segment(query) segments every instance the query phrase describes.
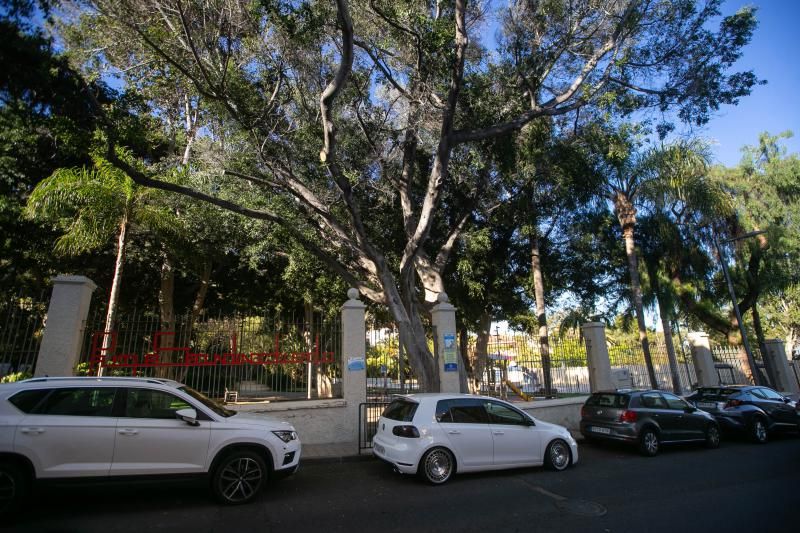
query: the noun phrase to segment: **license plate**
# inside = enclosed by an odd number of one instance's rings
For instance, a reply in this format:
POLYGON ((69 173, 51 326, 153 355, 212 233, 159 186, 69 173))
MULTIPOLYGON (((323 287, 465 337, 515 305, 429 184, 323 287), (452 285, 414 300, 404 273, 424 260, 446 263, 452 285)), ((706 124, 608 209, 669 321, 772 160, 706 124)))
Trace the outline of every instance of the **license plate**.
POLYGON ((377 453, 384 454, 385 452, 385 448, 381 445, 376 443, 372 445, 374 449, 377 453))
POLYGON ((591 427, 590 430, 591 432, 605 434, 610 434, 610 429, 602 427, 591 427))
POLYGON ((716 403, 710 402, 697 402, 697 407, 702 408, 716 408, 716 403))

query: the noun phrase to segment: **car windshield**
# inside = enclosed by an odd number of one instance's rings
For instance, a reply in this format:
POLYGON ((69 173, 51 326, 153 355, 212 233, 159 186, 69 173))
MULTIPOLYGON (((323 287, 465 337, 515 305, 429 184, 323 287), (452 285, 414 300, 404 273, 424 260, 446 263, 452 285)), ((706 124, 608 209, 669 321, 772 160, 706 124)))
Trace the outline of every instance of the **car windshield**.
POLYGON ((596 406, 618 408, 627 408, 629 401, 629 396, 627 395, 610 393, 597 393, 599 394, 594 394, 587 400, 586 404, 590 406, 596 406))
POLYGON ((234 416, 237 412, 226 408, 217 402, 188 386, 182 386, 177 390, 184 392, 200 402, 215 413, 223 417, 229 417, 234 416))

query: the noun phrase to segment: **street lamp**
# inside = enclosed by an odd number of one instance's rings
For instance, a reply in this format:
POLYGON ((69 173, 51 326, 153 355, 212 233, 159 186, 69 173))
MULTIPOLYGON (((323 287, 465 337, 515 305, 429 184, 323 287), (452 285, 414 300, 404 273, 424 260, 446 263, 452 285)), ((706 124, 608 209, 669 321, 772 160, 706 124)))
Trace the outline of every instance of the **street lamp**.
MULTIPOLYGON (((762 382, 760 372, 757 367, 748 339, 744 326, 733 285, 726 262, 721 249, 720 244, 715 235, 713 239, 719 257, 732 301, 735 314, 750 368, 755 385, 764 385, 762 382)), ((767 232, 764 230, 760 230, 747 233, 740 236, 721 241, 724 243, 728 243, 759 235, 767 232)))

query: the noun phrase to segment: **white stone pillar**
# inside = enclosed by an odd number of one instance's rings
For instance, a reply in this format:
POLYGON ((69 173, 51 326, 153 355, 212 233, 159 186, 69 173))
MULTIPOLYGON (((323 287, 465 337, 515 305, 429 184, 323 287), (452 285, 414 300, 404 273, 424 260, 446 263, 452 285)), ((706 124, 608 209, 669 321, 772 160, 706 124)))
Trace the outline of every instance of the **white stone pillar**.
POLYGON ((91 296, 96 286, 91 280, 83 276, 74 276, 60 275, 53 279, 53 288, 47 315, 45 328, 33 376, 72 376, 79 361, 86 321, 91 301, 91 296))
POLYGON ((720 385, 720 378, 715 366, 710 346, 708 333, 702 332, 689 332, 688 337, 692 357, 696 373, 698 387, 714 387, 720 385))
POLYGON ((342 391, 343 397, 346 402, 346 418, 344 422, 348 433, 353 436, 353 440, 358 441, 359 415, 360 404, 366 402, 366 355, 365 304, 358 299, 359 293, 357 289, 351 287, 347 293, 349 300, 341 307, 342 327, 342 391))
POLYGON ((592 322, 581 325, 581 327, 587 350, 587 358, 590 386, 592 392, 606 390, 614 390, 616 387, 612 379, 610 361, 606 340, 604 323, 599 322, 592 322))
POLYGON ((787 393, 796 393, 800 392, 800 388, 792 370, 789 365, 789 362, 786 356, 784 342, 777 339, 767 339, 765 342, 765 352, 763 355, 766 364, 768 357, 773 370, 775 382, 773 385, 777 391, 787 393))
POLYGON ((438 367, 440 386, 440 392, 455 393, 461 392, 461 384, 459 376, 459 355, 457 344, 455 307, 449 303, 449 297, 443 292, 438 295, 438 304, 432 309, 432 323, 435 327, 437 348, 439 356, 438 367))

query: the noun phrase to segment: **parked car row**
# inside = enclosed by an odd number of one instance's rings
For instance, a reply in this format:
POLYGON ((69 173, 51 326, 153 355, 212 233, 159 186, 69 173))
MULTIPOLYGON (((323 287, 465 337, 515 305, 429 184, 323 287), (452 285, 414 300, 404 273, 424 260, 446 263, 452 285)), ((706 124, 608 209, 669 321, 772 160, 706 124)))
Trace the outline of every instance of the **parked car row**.
MULTIPOLYGON (((291 474, 298 468, 302 445, 293 425, 230 410, 185 385, 166 379, 105 377, 101 378, 38 378, 0 386, 0 513, 13 508, 29 491, 33 482, 64 479, 101 480, 142 476, 203 475, 209 480, 212 493, 223 504, 241 504, 251 501, 270 478, 291 474)), ((489 397, 460 394, 411 394, 395 397, 381 415, 373 442, 373 453, 402 473, 415 474, 435 485, 446 483, 455 473, 537 466, 562 471, 579 461, 578 444, 566 428, 540 420, 507 402, 489 397)), ((711 448, 719 447, 721 430, 742 431, 761 444, 767 441, 770 432, 784 430, 800 431, 800 412, 796 403, 765 387, 703 387, 686 399, 658 390, 620 390, 592 393, 581 410, 580 431, 588 441, 609 440, 635 444, 645 456, 657 455, 662 444, 677 442, 700 442, 711 448)))
POLYGON ((794 401, 765 386, 726 386, 701 388, 684 399, 670 393, 656 390, 620 390, 592 393, 581 410, 580 432, 589 442, 602 440, 626 442, 636 445, 643 455, 652 456, 657 454, 662 444, 685 442, 701 442, 711 449, 719 446, 721 432, 746 434, 756 443, 766 443, 770 433, 781 431, 800 432, 800 406, 794 401))

